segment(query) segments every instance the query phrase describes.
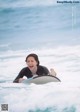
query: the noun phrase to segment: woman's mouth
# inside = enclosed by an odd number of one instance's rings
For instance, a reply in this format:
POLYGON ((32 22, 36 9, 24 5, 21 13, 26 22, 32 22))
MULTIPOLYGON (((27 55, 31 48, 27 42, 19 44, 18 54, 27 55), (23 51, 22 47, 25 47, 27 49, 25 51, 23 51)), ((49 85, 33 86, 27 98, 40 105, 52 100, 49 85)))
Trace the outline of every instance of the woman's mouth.
POLYGON ((31 69, 35 66, 29 66, 30 70, 31 69))

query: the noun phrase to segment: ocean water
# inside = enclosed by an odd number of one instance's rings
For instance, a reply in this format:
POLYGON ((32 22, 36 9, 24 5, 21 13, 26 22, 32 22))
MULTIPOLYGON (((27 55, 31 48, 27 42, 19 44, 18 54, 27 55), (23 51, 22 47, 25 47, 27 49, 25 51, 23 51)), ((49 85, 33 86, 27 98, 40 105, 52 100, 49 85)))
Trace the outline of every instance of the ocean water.
POLYGON ((1 110, 1 105, 4 104, 8 104, 8 112, 80 112, 80 10, 80 0, 74 0, 74 4, 73 1, 65 1, 68 3, 58 1, 56 0, 24 0, 0 0, 0 112, 1 110), (20 84, 14 84, 13 81, 18 74, 21 69, 26 66, 25 60, 26 56, 30 53, 35 53, 39 56, 40 64, 45 66, 49 68, 54 68, 57 73, 57 77, 60 78, 61 82, 56 82, 58 83, 53 82, 41 85, 31 84, 30 85, 26 84, 18 83, 20 84))

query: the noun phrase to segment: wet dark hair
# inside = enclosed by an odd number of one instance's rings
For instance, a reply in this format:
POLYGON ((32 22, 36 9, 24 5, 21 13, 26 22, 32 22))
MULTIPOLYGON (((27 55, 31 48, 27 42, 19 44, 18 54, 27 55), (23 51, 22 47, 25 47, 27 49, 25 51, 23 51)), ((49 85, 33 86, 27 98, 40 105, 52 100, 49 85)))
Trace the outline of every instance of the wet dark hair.
POLYGON ((38 67, 40 63, 37 55, 33 53, 32 53, 27 56, 25 61, 27 62, 27 60, 29 57, 33 57, 38 64, 37 65, 38 67))

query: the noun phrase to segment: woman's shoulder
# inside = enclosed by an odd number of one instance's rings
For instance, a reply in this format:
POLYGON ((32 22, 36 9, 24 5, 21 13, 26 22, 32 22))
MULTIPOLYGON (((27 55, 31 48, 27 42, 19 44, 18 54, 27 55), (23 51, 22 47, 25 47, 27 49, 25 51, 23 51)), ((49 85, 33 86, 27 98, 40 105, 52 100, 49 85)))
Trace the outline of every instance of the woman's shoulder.
POLYGON ((46 66, 40 65, 39 64, 39 68, 48 68, 46 66))
POLYGON ((39 65, 38 69, 38 73, 39 72, 42 74, 46 74, 46 76, 49 72, 48 68, 45 66, 39 65))
POLYGON ((28 67, 25 67, 21 69, 21 71, 25 71, 28 70, 28 67))
POLYGON ((39 64, 39 69, 48 70, 48 68, 46 66, 40 65, 39 64))

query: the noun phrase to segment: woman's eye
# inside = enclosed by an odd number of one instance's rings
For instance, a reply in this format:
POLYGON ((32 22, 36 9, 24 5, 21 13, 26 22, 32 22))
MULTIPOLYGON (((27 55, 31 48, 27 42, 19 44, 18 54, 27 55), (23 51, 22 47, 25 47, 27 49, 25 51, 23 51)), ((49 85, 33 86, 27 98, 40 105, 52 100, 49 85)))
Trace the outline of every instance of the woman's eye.
POLYGON ((27 63, 31 62, 35 62, 32 60, 31 61, 27 61, 27 63))
POLYGON ((27 61, 28 64, 30 61, 27 61))

